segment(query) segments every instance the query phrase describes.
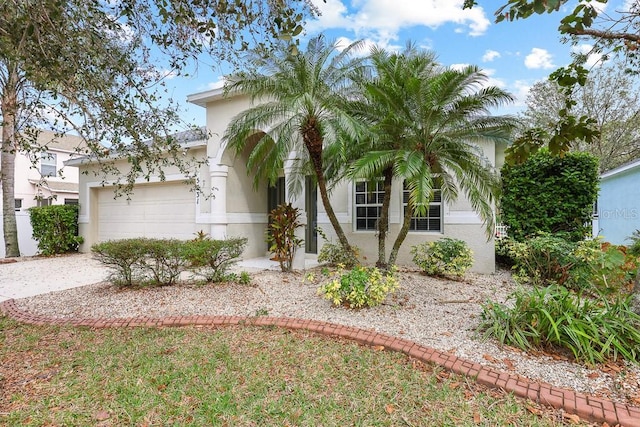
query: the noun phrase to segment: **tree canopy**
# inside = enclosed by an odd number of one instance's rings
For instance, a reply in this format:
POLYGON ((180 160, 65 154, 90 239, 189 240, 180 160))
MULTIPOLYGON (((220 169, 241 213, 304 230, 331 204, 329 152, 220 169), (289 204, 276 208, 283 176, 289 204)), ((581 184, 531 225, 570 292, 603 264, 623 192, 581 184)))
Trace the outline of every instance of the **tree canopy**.
POLYGON ((291 40, 301 32, 304 19, 315 11, 309 0, 276 1, 256 0, 213 1, 209 0, 127 0, 113 1, 91 0, 8 0, 0 3, 0 90, 2 123, 1 180, 3 191, 5 245, 9 256, 18 256, 13 205, 13 173, 15 152, 41 152, 47 148, 37 144, 37 128, 53 129, 62 133, 72 130, 86 139, 88 148, 81 154, 89 154, 100 161, 102 177, 119 172, 111 163, 114 153, 128 160, 130 167, 121 180, 129 189, 137 177, 163 176, 163 168, 170 164, 176 165, 189 178, 196 171, 176 140, 169 138, 180 118, 175 104, 168 96, 162 82, 168 74, 189 73, 188 64, 200 55, 208 55, 219 61, 237 61, 239 51, 255 48, 263 51, 282 38, 291 40))

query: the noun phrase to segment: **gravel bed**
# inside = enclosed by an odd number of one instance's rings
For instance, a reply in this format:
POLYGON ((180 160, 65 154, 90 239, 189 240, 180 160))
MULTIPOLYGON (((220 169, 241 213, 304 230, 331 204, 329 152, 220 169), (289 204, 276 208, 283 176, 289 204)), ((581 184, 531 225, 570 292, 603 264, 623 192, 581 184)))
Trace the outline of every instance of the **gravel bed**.
POLYGON ((414 271, 400 271, 401 288, 381 306, 369 309, 355 310, 334 306, 316 294, 321 275, 316 269, 314 282, 307 281, 302 273, 284 273, 266 270, 252 274, 252 284, 183 285, 135 290, 120 289, 107 282, 16 300, 19 308, 38 314, 65 318, 80 317, 94 318, 98 317, 121 318, 137 316, 157 317, 183 315, 263 315, 320 320, 374 330, 391 335, 402 337, 439 350, 449 352, 475 362, 587 394, 607 397, 616 401, 640 405, 640 369, 636 366, 617 366, 607 365, 592 369, 555 356, 540 354, 528 354, 513 348, 499 348, 493 341, 482 341, 475 332, 480 319, 481 303, 489 300, 503 302, 516 287, 508 272, 502 271, 492 275, 469 275, 461 282, 428 277, 414 271))

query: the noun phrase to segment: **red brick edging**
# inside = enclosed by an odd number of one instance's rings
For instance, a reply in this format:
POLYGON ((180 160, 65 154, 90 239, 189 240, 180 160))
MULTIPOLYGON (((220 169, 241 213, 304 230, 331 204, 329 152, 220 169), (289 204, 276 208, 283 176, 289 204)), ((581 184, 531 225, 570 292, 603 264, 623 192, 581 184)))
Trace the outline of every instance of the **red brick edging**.
POLYGON ((275 326, 284 328, 306 330, 329 336, 346 338, 368 346, 382 346, 388 350, 400 352, 423 362, 434 363, 453 372, 474 378, 478 383, 491 387, 502 389, 517 396, 533 400, 576 415, 586 420, 597 422, 605 422, 613 426, 618 425, 625 427, 640 427, 640 408, 614 402, 608 399, 593 397, 570 390, 534 381, 462 359, 456 356, 417 344, 411 341, 363 329, 318 321, 289 318, 230 316, 176 316, 161 318, 139 317, 115 319, 100 318, 96 319, 84 318, 67 319, 47 317, 23 311, 17 307, 14 300, 8 300, 0 303, 0 312, 20 322, 35 325, 82 326, 93 328, 185 326, 190 325, 217 326, 232 325, 275 326))

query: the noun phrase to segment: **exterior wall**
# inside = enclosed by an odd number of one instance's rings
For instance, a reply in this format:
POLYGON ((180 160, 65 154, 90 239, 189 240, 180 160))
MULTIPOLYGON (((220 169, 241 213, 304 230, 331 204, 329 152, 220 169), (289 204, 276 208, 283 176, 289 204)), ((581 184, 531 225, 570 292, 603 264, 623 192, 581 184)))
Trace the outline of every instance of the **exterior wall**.
MULTIPOLYGON (((267 193, 261 188, 257 191, 253 189, 253 182, 243 165, 247 154, 236 157, 222 146, 221 139, 231 118, 251 106, 249 98, 245 96, 223 97, 221 91, 206 93, 193 95, 191 101, 207 108, 207 127, 210 134, 207 151, 211 174, 218 173, 218 187, 225 187, 224 195, 211 203, 211 211, 219 214, 211 214, 211 227, 217 237, 243 236, 249 238, 249 246, 243 257, 264 256, 266 251, 265 234, 267 223, 267 193)), ((473 212, 468 201, 462 195, 453 204, 444 207, 443 218, 443 229, 441 233, 425 232, 410 232, 401 249, 398 261, 402 264, 411 264, 410 246, 426 241, 435 240, 445 236, 464 239, 475 253, 474 272, 493 273, 495 268, 493 239, 488 241, 478 215, 473 212)), ((375 231, 356 231, 354 225, 353 182, 345 182, 336 186, 331 193, 332 206, 350 241, 361 248, 365 261, 374 262, 377 258, 377 239, 375 231)), ((387 247, 389 252, 400 227, 402 214, 401 183, 395 183, 390 213, 390 231, 387 247)), ((491 164, 499 168, 504 161, 503 146, 497 148, 492 144, 485 144, 480 147, 491 164)), ((318 224, 332 241, 337 241, 318 195, 318 224)), ((304 202, 287 197, 294 205, 304 209, 304 202)), ((256 132, 268 132, 268 129, 256 129, 256 132)), ((320 239, 318 243, 318 250, 324 242, 320 239)))
POLYGON ((640 228, 640 188, 638 184, 640 180, 640 165, 612 175, 601 177, 600 190, 598 198, 598 219, 599 233, 605 240, 614 244, 628 244, 627 238, 636 230, 640 228))
MULTIPOLYGON (((84 242, 80 247, 80 252, 88 252, 93 244, 97 243, 101 240, 100 225, 100 202, 104 203, 107 199, 116 197, 115 188, 112 184, 118 179, 115 175, 102 175, 99 166, 94 164, 83 164, 78 167, 80 171, 80 199, 79 234, 84 238, 84 242)), ((193 229, 189 231, 171 229, 171 224, 164 224, 159 220, 150 220, 146 227, 140 227, 132 231, 131 225, 140 218, 128 218, 126 213, 118 219, 122 224, 122 237, 174 237, 187 238, 197 231, 211 232, 206 218, 210 211, 209 205, 211 200, 215 200, 215 193, 211 194, 211 183, 205 171, 206 167, 201 170, 200 177, 204 195, 193 192, 180 195, 180 203, 184 204, 185 197, 192 200, 190 215, 193 229)), ((138 179, 131 198, 134 204, 144 203, 145 191, 151 186, 158 186, 149 192, 157 194, 157 190, 168 189, 167 196, 169 203, 172 198, 171 194, 184 180, 184 175, 175 167, 167 167, 165 171, 165 183, 161 182, 159 178, 153 177, 148 181, 142 177, 138 179), (138 188, 138 197, 135 196, 138 188)), ((130 168, 126 160, 118 160, 115 164, 123 174, 130 168)), ((202 160, 205 155, 205 148, 193 149, 192 155, 202 160)), ((127 195, 121 195, 114 203, 126 203, 127 195)), ((184 185, 184 192, 190 191, 188 185, 184 185)), ((170 215, 169 208, 165 214, 170 215)), ((138 214, 132 211, 132 216, 138 214)), ((112 223, 110 227, 116 227, 112 223)))

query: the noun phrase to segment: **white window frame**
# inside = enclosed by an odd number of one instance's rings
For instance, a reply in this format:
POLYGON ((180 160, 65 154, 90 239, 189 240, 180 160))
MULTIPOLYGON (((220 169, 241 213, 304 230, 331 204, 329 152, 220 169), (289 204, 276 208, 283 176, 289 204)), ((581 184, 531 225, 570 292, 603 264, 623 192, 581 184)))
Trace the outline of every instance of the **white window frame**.
POLYGON ((381 212, 382 206, 382 202, 384 195, 384 181, 380 180, 372 181, 359 180, 354 182, 353 189, 354 223, 353 225, 354 231, 363 232, 376 232, 378 229, 377 225, 381 212), (376 184, 376 191, 369 191, 369 187, 374 181, 376 184), (369 215, 372 209, 377 209, 377 216, 369 215), (365 211, 364 217, 358 213, 364 209, 365 211), (366 221, 365 227, 360 226, 361 221, 366 221))
MULTIPOLYGON (((412 216, 409 232, 422 233, 429 233, 444 234, 444 205, 442 201, 441 189, 437 188, 433 188, 434 195, 425 215, 416 215, 412 216), (438 229, 430 229, 431 221, 435 221, 436 217, 431 217, 430 212, 432 208, 438 208, 439 214, 438 229), (427 229, 418 229, 418 221, 426 221, 427 229)), ((403 181, 401 197, 402 214, 403 216, 407 207, 408 191, 406 187, 405 181, 403 181)))
POLYGON ((41 176, 46 177, 53 177, 57 176, 57 154, 49 152, 42 152, 40 162, 40 170, 41 176))

